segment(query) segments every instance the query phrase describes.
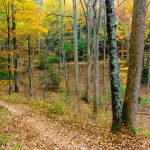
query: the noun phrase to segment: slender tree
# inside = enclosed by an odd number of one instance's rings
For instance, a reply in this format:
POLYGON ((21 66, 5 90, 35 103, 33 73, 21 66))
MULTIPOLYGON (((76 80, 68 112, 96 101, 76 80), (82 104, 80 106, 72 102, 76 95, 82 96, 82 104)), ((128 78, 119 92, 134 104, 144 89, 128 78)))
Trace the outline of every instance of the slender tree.
POLYGON ((132 134, 132 133, 135 134, 135 123, 139 97, 141 80, 141 74, 143 62, 144 48, 145 44, 144 43, 145 40, 144 36, 145 32, 146 14, 146 7, 147 1, 145 0, 134 0, 133 9, 132 23, 131 32, 130 44, 129 53, 129 66, 127 83, 126 92, 123 107, 123 122, 127 130, 132 134))
MULTIPOLYGON (((147 90, 147 95, 149 95, 150 85, 150 31, 149 33, 149 38, 148 36, 149 40, 148 38, 149 42, 149 46, 148 59, 148 77, 147 90)), ((149 26, 149 31, 150 29, 150 24, 149 26)))
POLYGON ((97 113, 98 109, 99 97, 99 69, 98 71, 99 67, 99 53, 97 47, 97 31, 98 33, 97 28, 97 16, 96 7, 97 1, 95 0, 93 0, 92 3, 93 19, 93 35, 94 33, 93 41, 94 57, 94 113, 97 113))
POLYGON ((15 14, 15 6, 12 2, 12 7, 11 5, 12 11, 12 24, 13 38, 13 42, 14 56, 14 77, 15 91, 17 94, 19 92, 18 77, 18 59, 17 58, 18 56, 16 52, 17 50, 17 45, 16 32, 15 34, 16 29, 15 14))
MULTIPOLYGON (((61 37, 61 53, 60 54, 62 55, 62 59, 65 72, 65 79, 66 87, 68 94, 70 92, 69 79, 68 67, 66 61, 66 56, 64 48, 64 22, 62 10, 62 0, 59 1, 60 9, 60 23, 61 37)), ((61 55, 60 57, 60 62, 61 60, 61 55)))
POLYGON ((119 73, 118 56, 117 48, 116 33, 116 19, 114 5, 114 0, 107 0, 105 1, 106 5, 107 21, 107 31, 109 47, 110 65, 110 73, 111 87, 112 105, 113 117, 112 130, 113 132, 117 132, 120 131, 121 127, 122 119, 122 114, 121 97, 121 93, 120 84, 119 73))
POLYGON ((7 34, 7 41, 8 55, 8 74, 9 86, 8 84, 9 87, 8 92, 10 96, 11 92, 11 54, 10 56, 11 48, 11 39, 10 34, 11 30, 10 25, 10 5, 9 1, 7 5, 6 3, 5 9, 6 7, 7 21, 7 31, 8 29, 7 34))
POLYGON ((87 22, 88 33, 88 37, 87 41, 88 39, 87 48, 87 68, 86 83, 86 89, 85 98, 87 102, 89 102, 90 94, 90 87, 91 73, 91 58, 92 60, 91 53, 91 12, 92 14, 91 7, 91 0, 88 0, 88 4, 87 19, 88 17, 87 22))
POLYGON ((28 38, 28 51, 27 49, 28 55, 28 71, 29 85, 29 93, 31 97, 33 93, 32 92, 32 75, 31 62, 31 42, 30 44, 31 41, 30 40, 32 39, 28 38))
POLYGON ((103 53, 103 94, 105 94, 106 90, 106 82, 105 84, 106 80, 105 82, 106 76, 105 78, 106 74, 106 43, 107 45, 106 41, 107 43, 106 30, 106 8, 104 4, 104 40, 103 53))
POLYGON ((79 85, 78 81, 79 83, 78 78, 78 40, 77 42, 78 38, 78 34, 77 21, 77 15, 76 4, 76 0, 72 0, 73 4, 73 27, 74 33, 73 31, 74 35, 74 63, 75 77, 75 92, 77 96, 79 94, 79 90, 78 87, 79 89, 78 85, 79 87, 78 83, 79 85))

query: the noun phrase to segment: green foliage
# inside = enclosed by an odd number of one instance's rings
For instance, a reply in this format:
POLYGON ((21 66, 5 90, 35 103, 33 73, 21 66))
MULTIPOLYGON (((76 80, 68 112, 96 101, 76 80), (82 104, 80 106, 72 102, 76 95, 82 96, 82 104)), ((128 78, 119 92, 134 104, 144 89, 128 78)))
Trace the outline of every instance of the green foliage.
POLYGON ((5 72, 1 72, 0 70, 0 80, 8 80, 8 74, 5 72))
MULTIPOLYGON (((71 41, 67 40, 68 41, 65 41, 64 47, 66 54, 66 59, 69 60, 73 60, 74 58, 74 50, 73 43, 71 41)), ((87 52, 87 44, 86 40, 82 39, 79 39, 78 42, 78 51, 79 61, 83 59, 83 55, 87 52)))
POLYGON ((145 105, 150 105, 150 98, 147 96, 143 96, 140 101, 140 104, 145 105))
POLYGON ((45 54, 40 54, 39 56, 39 60, 36 66, 37 66, 37 69, 43 70, 48 68, 48 64, 47 57, 45 54))
POLYGON ((40 111, 49 115, 51 114, 49 113, 60 114, 60 113, 63 114, 66 110, 66 104, 62 101, 60 100, 62 99, 56 99, 51 102, 52 103, 45 102, 41 100, 32 101, 32 105, 38 109, 40 111))
POLYGON ((55 55, 50 55, 48 58, 48 63, 52 63, 51 64, 55 63, 59 63, 58 57, 55 55))
POLYGON ((78 49, 79 61, 83 60, 84 55, 87 51, 87 44, 86 40, 82 39, 79 39, 78 42, 78 49))
POLYGON ((60 86, 61 78, 60 80, 59 74, 51 70, 52 71, 48 71, 48 72, 41 75, 40 77, 41 85, 40 85, 44 91, 50 91, 48 90, 53 91, 55 92, 59 90, 60 86))
POLYGON ((74 50, 73 52, 74 47, 73 49, 73 43, 71 41, 67 40, 67 42, 66 40, 64 44, 64 48, 66 55, 66 60, 73 60, 74 56, 74 50))
POLYGON ((104 106, 106 103, 107 102, 111 100, 111 93, 107 93, 103 94, 100 98, 100 107, 104 106))
POLYGON ((50 64, 58 63, 59 61, 57 56, 55 55, 50 55, 49 57, 47 53, 43 53, 39 55, 39 60, 37 64, 36 65, 37 69, 44 70, 49 69, 50 68, 50 64))
POLYGON ((64 106, 60 104, 54 104, 56 105, 49 106, 48 109, 53 112, 56 113, 64 112, 64 106))
POLYGON ((1 134, 0 140, 0 144, 4 144, 10 141, 11 139, 11 135, 10 135, 6 133, 2 135, 1 134))
POLYGON ((141 81, 143 83, 147 83, 148 81, 148 65, 145 65, 143 68, 142 72, 142 76, 141 81))
POLYGON ((122 100, 125 96, 126 88, 121 82, 121 88, 122 100))
POLYGON ((11 146, 10 150, 22 150, 16 145, 12 147, 11 146))
MULTIPOLYGON (((0 56, 0 64, 8 61, 7 60, 6 58, 0 56)), ((0 65, 0 67, 5 67, 2 65, 0 65)))
POLYGON ((142 128, 137 128, 137 135, 140 135, 141 137, 141 135, 147 138, 150 138, 150 129, 143 130, 142 128))

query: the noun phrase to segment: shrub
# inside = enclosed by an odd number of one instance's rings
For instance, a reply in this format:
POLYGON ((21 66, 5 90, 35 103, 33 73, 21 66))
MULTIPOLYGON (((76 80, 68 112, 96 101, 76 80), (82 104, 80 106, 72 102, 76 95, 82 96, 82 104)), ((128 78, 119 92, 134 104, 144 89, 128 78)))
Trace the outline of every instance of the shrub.
POLYGON ((48 56, 46 54, 42 54, 39 56, 39 60, 36 66, 37 66, 37 69, 39 69, 43 70, 48 69, 50 64, 58 63, 59 61, 56 55, 52 55, 48 56))
POLYGON ((48 57, 48 63, 54 64, 52 63, 58 63, 59 61, 56 55, 52 55, 48 57))
POLYGON ((8 74, 5 72, 0 72, 0 80, 8 80, 8 74))
POLYGON ((37 69, 44 70, 48 68, 48 63, 47 56, 44 54, 40 54, 39 56, 39 60, 36 66, 37 66, 37 69))
POLYGON ((140 104, 145 105, 150 105, 150 98, 147 96, 143 96, 140 101, 140 104))
POLYGON ((79 61, 83 60, 84 59, 88 59, 83 57, 86 57, 84 55, 87 51, 87 42, 83 39, 79 39, 78 42, 78 48, 79 54, 78 52, 79 56, 79 61))
POLYGON ((55 113, 63 113, 64 111, 64 106, 60 104, 55 104, 53 105, 48 107, 48 109, 51 113, 51 111, 55 113))
POLYGON ((0 141, 0 145, 3 144, 5 144, 10 141, 11 137, 12 136, 6 133, 2 135, 1 134, 0 141))
POLYGON ((64 49, 66 53, 66 59, 69 60, 73 60, 74 56, 74 50, 73 52, 74 47, 73 49, 73 43, 70 43, 72 42, 68 40, 66 41, 65 41, 64 45, 64 49))
POLYGON ((41 83, 41 87, 42 87, 44 91, 50 91, 48 90, 53 91, 55 92, 58 91, 60 87, 60 83, 61 81, 58 73, 51 71, 47 72, 49 73, 44 74, 40 77, 41 83))

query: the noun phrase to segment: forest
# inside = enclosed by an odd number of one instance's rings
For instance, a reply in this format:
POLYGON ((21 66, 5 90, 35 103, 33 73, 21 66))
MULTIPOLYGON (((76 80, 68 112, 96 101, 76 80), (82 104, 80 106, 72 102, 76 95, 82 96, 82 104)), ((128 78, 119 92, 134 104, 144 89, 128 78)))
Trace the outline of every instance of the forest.
POLYGON ((150 0, 0 0, 0 150, 133 150, 150 150, 150 0))

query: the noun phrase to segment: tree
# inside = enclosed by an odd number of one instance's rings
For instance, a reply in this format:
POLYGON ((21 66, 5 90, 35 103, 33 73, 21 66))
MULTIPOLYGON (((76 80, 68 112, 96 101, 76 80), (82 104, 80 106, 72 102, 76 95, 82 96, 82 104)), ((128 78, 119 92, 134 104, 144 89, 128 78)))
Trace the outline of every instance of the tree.
POLYGON ((13 2, 11 7, 12 11, 12 24, 13 38, 13 42, 14 56, 14 78, 15 88, 15 92, 18 93, 19 92, 18 77, 18 59, 17 58, 18 56, 16 52, 17 50, 17 45, 16 32, 15 34, 16 29, 15 14, 15 6, 13 2))
POLYGON ((97 1, 95 0, 93 0, 92 3, 93 19, 93 32, 94 36, 93 38, 94 42, 93 40, 94 57, 94 113, 97 113, 98 109, 99 101, 99 51, 97 47, 97 39, 98 41, 97 36, 98 32, 97 27, 97 20, 96 5, 97 1))
POLYGON ((61 53, 60 53, 62 56, 63 63, 65 71, 65 79, 66 87, 68 94, 70 91, 69 80, 68 67, 66 61, 66 55, 64 47, 64 20, 62 10, 62 0, 59 1, 60 9, 60 23, 61 37, 61 53))
POLYGON ((91 17, 92 13, 91 8, 91 0, 88 0, 87 16, 88 20, 87 18, 87 25, 88 37, 87 41, 88 39, 87 46, 87 68, 86 83, 86 89, 85 98, 87 102, 89 102, 90 92, 90 88, 91 74, 91 58, 92 60, 91 53, 91 17))
POLYGON ((123 109, 123 122, 127 130, 132 134, 132 133, 135 134, 135 123, 137 110, 138 106, 138 102, 140 89, 141 79, 141 75, 143 60, 144 48, 145 44, 144 43, 145 39, 144 35, 145 33, 146 15, 146 11, 147 5, 146 7, 147 1, 145 0, 134 0, 133 11, 132 21, 131 36, 130 40, 129 57, 129 66, 127 83, 126 92, 124 100, 123 109))
POLYGON ((112 130, 113 132, 117 132, 120 131, 121 127, 122 119, 122 114, 121 97, 120 83, 119 74, 118 57, 117 49, 116 34, 116 20, 114 6, 114 0, 107 0, 105 1, 106 5, 107 21, 107 31, 109 47, 110 66, 110 73, 111 87, 112 105, 113 117, 112 130))
POLYGON ((9 91, 8 89, 9 96, 11 93, 11 54, 10 56, 11 48, 11 39, 10 34, 11 30, 10 25, 10 2, 7 2, 5 5, 6 12, 7 18, 7 30, 8 28, 7 35, 8 33, 7 37, 7 41, 8 55, 8 72, 9 86, 9 91))
MULTIPOLYGON (((148 39, 149 37, 148 41, 149 39, 149 46, 148 59, 148 77, 147 90, 147 95, 148 95, 150 87, 150 31, 149 34, 148 39)), ((149 31, 150 29, 150 24, 149 26, 149 31)))
POLYGON ((77 15, 76 4, 76 0, 72 0, 73 4, 73 28, 74 32, 73 30, 74 36, 74 63, 75 77, 75 92, 77 96, 79 94, 78 83, 79 85, 78 81, 79 83, 78 78, 78 43, 77 38, 78 40, 78 35, 77 20, 77 15))

